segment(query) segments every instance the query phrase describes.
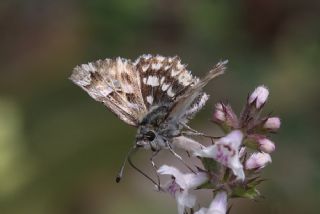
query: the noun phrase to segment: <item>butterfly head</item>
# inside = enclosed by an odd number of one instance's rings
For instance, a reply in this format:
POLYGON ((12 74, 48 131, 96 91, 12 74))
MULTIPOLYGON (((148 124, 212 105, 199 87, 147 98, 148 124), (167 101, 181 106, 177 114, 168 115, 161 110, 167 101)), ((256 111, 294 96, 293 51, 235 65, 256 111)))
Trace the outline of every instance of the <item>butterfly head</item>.
POLYGON ((146 126, 140 126, 137 133, 136 138, 136 145, 137 147, 141 147, 146 149, 150 149, 154 151, 157 151, 167 146, 168 138, 165 136, 159 133, 154 127, 146 126))

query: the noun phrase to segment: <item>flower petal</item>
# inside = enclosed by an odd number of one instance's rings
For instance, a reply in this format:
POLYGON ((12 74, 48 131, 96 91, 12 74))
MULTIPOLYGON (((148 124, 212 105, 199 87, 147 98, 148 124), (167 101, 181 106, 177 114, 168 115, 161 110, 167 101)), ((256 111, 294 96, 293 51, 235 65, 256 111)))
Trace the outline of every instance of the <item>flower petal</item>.
POLYGON ((218 192, 213 200, 210 205, 208 210, 207 214, 225 214, 227 210, 227 193, 224 191, 220 191, 222 192, 218 192))
POLYGON ((187 186, 185 180, 184 174, 179 171, 179 170, 174 167, 169 166, 167 165, 163 165, 156 171, 160 174, 167 175, 172 175, 174 177, 177 184, 180 185, 181 188, 185 189, 187 186))
POLYGON ((193 152, 200 149, 204 148, 204 146, 196 141, 192 139, 188 138, 184 136, 181 136, 173 138, 172 145, 190 152, 193 152))
POLYGON ((234 130, 224 137, 220 139, 213 145, 197 151, 193 154, 197 156, 212 158, 219 162, 223 165, 232 169, 233 173, 238 177, 236 178, 243 180, 245 175, 244 176, 243 167, 239 159, 239 148, 241 144, 243 137, 243 136, 242 132, 238 130, 234 130))
POLYGON ((179 170, 174 167, 164 165, 160 167, 157 172, 160 174, 173 175, 171 176, 175 177, 175 181, 181 188, 186 190, 190 189, 195 188, 206 182, 208 179, 208 178, 207 174, 203 172, 193 173, 189 173, 185 174, 180 172, 179 170))
POLYGON ((207 214, 208 210, 207 208, 201 208, 201 209, 194 213, 195 214, 207 214))
POLYGON ((186 185, 187 186, 186 189, 193 189, 205 183, 209 179, 207 173, 201 172, 199 172, 195 174, 193 173, 185 174, 184 177, 186 185))
POLYGON ((218 192, 213 200, 210 205, 208 209, 206 208, 202 208, 196 212, 194 213, 197 214, 226 214, 227 210, 227 194, 225 191, 222 191, 218 192))
POLYGON ((196 201, 196 197, 195 196, 188 193, 188 191, 184 191, 177 193, 176 197, 178 209, 178 213, 181 214, 183 214, 186 207, 189 208, 195 207, 194 206, 196 201))

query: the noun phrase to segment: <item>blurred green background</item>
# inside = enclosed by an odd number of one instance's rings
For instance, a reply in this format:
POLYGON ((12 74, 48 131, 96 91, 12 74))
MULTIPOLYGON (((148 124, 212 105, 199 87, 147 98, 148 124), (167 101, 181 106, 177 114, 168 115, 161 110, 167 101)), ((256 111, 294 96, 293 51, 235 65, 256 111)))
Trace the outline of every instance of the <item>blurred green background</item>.
MULTIPOLYGON (((128 149, 133 143, 135 129, 124 124, 67 79, 75 65, 102 58, 120 56, 133 59, 144 53, 159 54, 167 56, 179 55, 183 61, 194 74, 201 76, 221 59, 229 59, 228 72, 222 77, 212 82, 206 89, 211 96, 206 108, 191 122, 194 128, 217 134, 216 127, 209 122, 212 106, 218 101, 227 98, 239 113, 248 93, 260 84, 268 85, 271 95, 265 111, 282 117, 282 128, 274 138, 277 148, 273 156, 273 164, 266 168, 264 175, 268 180, 259 188, 266 198, 259 202, 234 200, 232 213, 319 213, 320 189, 319 95, 320 39, 320 4, 318 0, 244 0, 240 1, 214 0, 191 1, 181 0, 143 0, 139 1, 125 0, 52 1, 48 0, 13 0, 0 2, 0 66, 0 214, 44 214, 161 213, 176 213, 175 201, 168 195, 155 192, 152 185, 129 167, 121 184, 115 184, 114 179, 128 149)), ((146 171, 150 171, 149 152, 140 152, 135 158, 138 165, 146 171)), ((169 163, 167 154, 162 154, 162 163, 169 163)), ((205 199, 200 201, 206 205, 209 201, 205 199)))

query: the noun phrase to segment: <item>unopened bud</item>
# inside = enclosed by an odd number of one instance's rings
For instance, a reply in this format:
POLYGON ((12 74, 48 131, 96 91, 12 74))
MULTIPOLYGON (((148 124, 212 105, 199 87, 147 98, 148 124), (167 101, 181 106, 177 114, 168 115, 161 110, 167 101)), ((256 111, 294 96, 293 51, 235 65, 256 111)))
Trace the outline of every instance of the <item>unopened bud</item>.
POLYGON ((264 152, 260 153, 256 153, 252 154, 246 162, 245 164, 245 168, 249 170, 256 169, 261 169, 265 167, 270 161, 270 163, 272 162, 271 157, 268 153, 263 153, 264 152))
POLYGON ((213 121, 220 122, 225 122, 226 118, 226 116, 224 112, 223 105, 221 103, 217 103, 215 106, 215 110, 213 114, 213 121))
POLYGON ((236 115, 230 105, 222 103, 218 103, 215 105, 215 109, 214 111, 212 120, 216 123, 223 126, 227 127, 229 129, 233 129, 238 128, 238 119, 236 115))
POLYGON ((264 86, 260 86, 256 88, 250 96, 248 100, 248 103, 251 104, 255 102, 255 107, 258 109, 260 109, 266 102, 268 98, 269 93, 268 89, 264 86))
POLYGON ((272 153, 275 149, 275 144, 270 140, 266 138, 263 138, 259 140, 259 149, 264 152, 268 153, 272 153))
POLYGON ((279 117, 269 117, 265 122, 263 125, 263 128, 273 131, 277 131, 280 128, 281 122, 279 117))

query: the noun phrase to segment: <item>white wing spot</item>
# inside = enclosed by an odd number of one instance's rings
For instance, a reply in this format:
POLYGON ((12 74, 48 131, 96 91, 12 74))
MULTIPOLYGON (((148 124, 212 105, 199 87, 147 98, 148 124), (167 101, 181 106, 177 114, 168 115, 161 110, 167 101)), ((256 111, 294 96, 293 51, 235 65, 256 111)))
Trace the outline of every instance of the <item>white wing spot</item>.
POLYGON ((162 64, 160 63, 158 63, 154 64, 154 62, 151 66, 152 69, 155 70, 159 70, 160 69, 162 64))
POLYGON ((172 65, 167 65, 163 68, 166 70, 168 70, 171 66, 172 65))
POLYGON ((165 79, 165 77, 163 76, 160 81, 160 84, 163 84, 165 79))
POLYGON ((145 54, 141 56, 143 57, 141 58, 149 59, 153 56, 150 54, 145 54))
POLYGON ((167 91, 167 93, 169 97, 173 97, 175 94, 172 89, 172 86, 170 86, 170 87, 167 91))
POLYGON ((152 86, 152 87, 157 86, 159 86, 159 78, 156 76, 149 76, 146 84, 152 86))
POLYGON ((161 88, 163 92, 164 91, 165 91, 169 88, 170 84, 163 84, 161 88))
POLYGON ((145 76, 143 79, 143 83, 146 84, 146 81, 147 83, 145 76))
POLYGON ((148 103, 151 105, 152 105, 154 97, 153 99, 153 96, 149 95, 150 96, 146 96, 148 97, 146 98, 148 103))
POLYGON ((186 86, 190 84, 191 80, 191 76, 187 73, 182 73, 184 74, 179 75, 178 79, 180 83, 182 83, 183 86, 186 86))
POLYGON ((198 100, 198 103, 196 103, 186 112, 187 116, 188 114, 190 115, 197 112, 204 106, 207 101, 209 97, 207 94, 203 94, 199 102, 198 100))
POLYGON ((179 74, 181 70, 172 69, 171 74, 171 76, 175 76, 179 74))
POLYGON ((177 65, 177 69, 180 70, 184 69, 184 65, 183 65, 179 62, 177 65))
POLYGON ((155 58, 159 61, 162 61, 166 58, 162 56, 158 56, 155 58))
POLYGON ((147 64, 142 66, 142 71, 145 72, 146 72, 149 67, 149 65, 147 64))

